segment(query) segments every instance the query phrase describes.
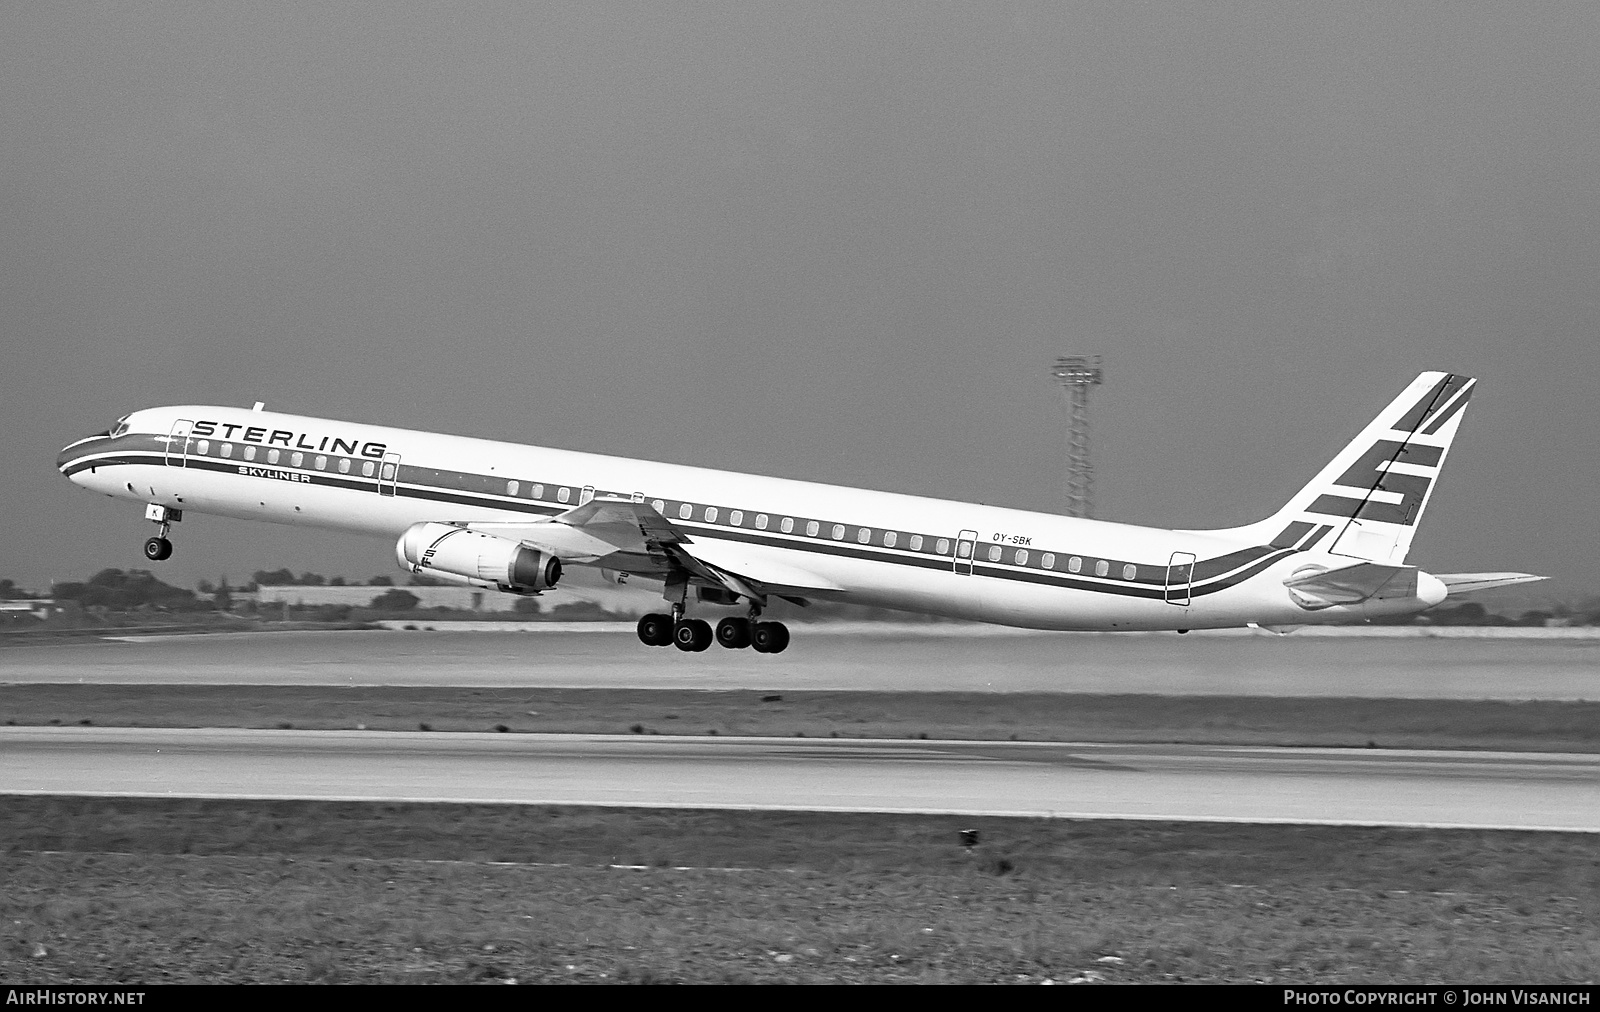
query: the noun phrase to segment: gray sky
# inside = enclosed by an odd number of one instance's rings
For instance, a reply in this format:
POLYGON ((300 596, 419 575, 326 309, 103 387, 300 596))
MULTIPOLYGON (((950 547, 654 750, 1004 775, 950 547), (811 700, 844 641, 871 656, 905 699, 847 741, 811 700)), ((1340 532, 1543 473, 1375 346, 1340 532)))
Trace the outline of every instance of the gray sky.
MULTIPOLYGON (((0 573, 35 587, 109 566, 145 568, 141 510, 80 491, 52 470, 57 448, 139 406, 264 401, 275 409, 1049 510, 1061 506, 1063 408, 1046 368, 1058 353, 1103 353, 1108 381, 1092 398, 1099 517, 1178 528, 1238 525, 1271 514, 1419 370, 1439 367, 1483 378, 1409 560, 1435 571, 1518 569, 1550 574, 1555 595, 1587 594, 1600 540, 1600 417, 1589 391, 1600 375, 1600 7, 1591 3, 805 4, 6 5, 0 9, 0 418, 0 507, 12 526, 0 573)), ((396 572, 387 543, 194 515, 176 529, 176 558, 153 568, 179 584, 281 566, 357 576, 396 572)))

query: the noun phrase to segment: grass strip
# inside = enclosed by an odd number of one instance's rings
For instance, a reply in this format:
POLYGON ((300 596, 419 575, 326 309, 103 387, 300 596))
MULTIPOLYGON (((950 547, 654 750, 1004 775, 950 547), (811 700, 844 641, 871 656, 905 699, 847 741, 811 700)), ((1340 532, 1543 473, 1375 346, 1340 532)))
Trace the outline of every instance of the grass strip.
POLYGON ((1539 833, 751 812, 645 811, 555 807, 19 797, 0 810, 7 873, 0 899, 0 977, 38 981, 360 981, 1019 982, 1047 980, 1163 981, 1426 982, 1591 981, 1600 962, 1600 863, 1587 836, 1539 833), (976 829, 977 845, 964 847, 960 831, 976 829))
POLYGON ((1224 744, 1581 752, 1600 751, 1600 701, 1513 701, 1020 693, 777 692, 611 689, 22 684, 0 687, 0 722, 16 725, 75 725, 155 727, 210 727, 669 734, 1224 744))

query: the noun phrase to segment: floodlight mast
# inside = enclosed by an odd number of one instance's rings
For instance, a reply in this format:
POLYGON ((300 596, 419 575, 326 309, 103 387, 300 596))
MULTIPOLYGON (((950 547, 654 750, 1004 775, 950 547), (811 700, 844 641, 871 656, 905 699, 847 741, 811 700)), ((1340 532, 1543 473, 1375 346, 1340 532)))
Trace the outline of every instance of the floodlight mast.
POLYGON ((1093 469, 1090 454, 1087 403, 1089 388, 1102 383, 1101 356, 1058 357, 1051 371, 1063 391, 1068 416, 1066 486, 1066 513, 1072 517, 1093 517, 1092 483, 1093 469))

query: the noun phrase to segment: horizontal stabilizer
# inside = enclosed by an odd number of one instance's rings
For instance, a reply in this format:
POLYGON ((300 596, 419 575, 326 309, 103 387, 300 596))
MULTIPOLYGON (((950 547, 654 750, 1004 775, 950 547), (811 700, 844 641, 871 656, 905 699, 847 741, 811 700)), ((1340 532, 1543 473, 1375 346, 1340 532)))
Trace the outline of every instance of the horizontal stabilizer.
POLYGON ((1436 574, 1437 579, 1444 583, 1448 589, 1449 595, 1453 597, 1480 591, 1541 581, 1549 577, 1520 573, 1462 573, 1460 574, 1436 574))
POLYGON ((1361 563, 1334 570, 1317 570, 1288 578, 1283 582, 1295 602, 1308 610, 1317 610, 1338 605, 1358 604, 1372 598, 1415 597, 1418 589, 1416 568, 1372 563, 1361 563))

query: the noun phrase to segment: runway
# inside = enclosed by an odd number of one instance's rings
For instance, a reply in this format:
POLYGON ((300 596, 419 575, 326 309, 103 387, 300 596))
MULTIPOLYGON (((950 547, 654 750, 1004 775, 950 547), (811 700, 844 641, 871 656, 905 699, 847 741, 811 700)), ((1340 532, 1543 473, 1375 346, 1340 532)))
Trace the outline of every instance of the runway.
POLYGON ((0 793, 494 803, 835 811, 1516 829, 1600 832, 1600 755, 1031 743, 476 734, 0 727, 0 793))
POLYGON ((281 632, 140 637, 5 646, 0 652, 0 683, 371 685, 506 687, 1048 692, 1472 699, 1600 700, 1600 639, 1521 639, 1348 638, 1147 634, 1033 634, 982 627, 933 626, 924 631, 832 631, 795 625, 791 649, 775 657, 715 648, 699 655, 642 647, 627 629, 478 632, 369 631, 281 632))

